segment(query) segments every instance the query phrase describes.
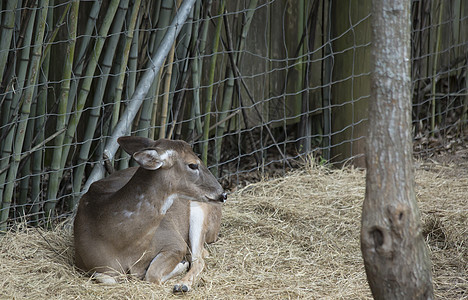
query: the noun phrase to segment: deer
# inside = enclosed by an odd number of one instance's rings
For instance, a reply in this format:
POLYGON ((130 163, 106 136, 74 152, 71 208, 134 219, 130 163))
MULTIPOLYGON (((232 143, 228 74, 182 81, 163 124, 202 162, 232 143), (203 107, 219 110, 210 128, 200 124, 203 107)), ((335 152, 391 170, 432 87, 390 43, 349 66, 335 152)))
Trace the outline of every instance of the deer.
POLYGON ((123 274, 131 274, 141 279, 158 284, 162 284, 174 276, 187 272, 173 288, 173 293, 184 293, 191 290, 205 265, 204 260, 208 254, 204 243, 211 243, 217 240, 221 224, 222 206, 227 198, 227 194, 217 180, 185 141, 161 139, 156 141, 148 138, 132 136, 124 136, 117 139, 121 148, 133 157, 138 166, 114 172, 107 177, 93 183, 79 201, 74 221, 75 266, 94 278, 96 282, 106 284, 116 284, 123 274))

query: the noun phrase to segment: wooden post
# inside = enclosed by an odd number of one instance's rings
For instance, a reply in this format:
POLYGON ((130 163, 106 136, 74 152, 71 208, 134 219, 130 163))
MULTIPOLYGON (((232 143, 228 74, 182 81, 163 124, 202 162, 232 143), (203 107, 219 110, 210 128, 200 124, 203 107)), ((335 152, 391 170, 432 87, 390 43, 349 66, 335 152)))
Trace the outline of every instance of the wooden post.
POLYGON ((371 97, 369 103, 369 132, 367 140, 366 159, 367 169, 365 198, 362 213, 361 246, 368 281, 373 295, 375 299, 433 299, 432 279, 430 262, 422 234, 422 228, 414 191, 411 122, 410 61, 410 1, 400 0, 373 0, 372 23, 372 38, 373 70, 371 78, 371 97))

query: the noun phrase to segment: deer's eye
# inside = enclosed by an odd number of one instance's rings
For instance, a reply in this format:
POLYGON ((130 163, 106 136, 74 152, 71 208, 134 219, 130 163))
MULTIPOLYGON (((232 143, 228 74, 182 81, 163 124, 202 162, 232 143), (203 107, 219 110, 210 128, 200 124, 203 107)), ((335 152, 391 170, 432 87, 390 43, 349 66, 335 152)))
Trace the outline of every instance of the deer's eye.
POLYGON ((197 170, 199 169, 199 165, 194 163, 190 163, 189 165, 188 163, 188 167, 193 170, 197 170))

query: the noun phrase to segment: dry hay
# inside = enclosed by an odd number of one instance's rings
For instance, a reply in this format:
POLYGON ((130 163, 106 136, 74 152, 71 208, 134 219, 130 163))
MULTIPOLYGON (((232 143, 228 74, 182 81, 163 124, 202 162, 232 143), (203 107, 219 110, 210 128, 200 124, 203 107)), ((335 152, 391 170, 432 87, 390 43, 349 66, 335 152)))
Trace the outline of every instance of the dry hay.
MULTIPOLYGON (((251 185, 231 195, 225 207, 220 239, 214 244, 208 246, 210 254, 199 284, 186 297, 192 299, 276 299, 297 298, 320 299, 370 299, 371 295, 367 285, 360 251, 359 238, 361 205, 364 195, 364 172, 350 169, 340 170, 331 170, 321 167, 310 167, 305 170, 293 172, 287 176, 251 185)), ((62 226, 53 231, 45 231, 28 228, 15 233, 10 232, 1 239, 0 250, 0 298, 107 299, 156 299, 181 298, 171 294, 172 280, 161 287, 131 278, 119 285, 109 286, 95 284, 73 268, 73 249, 70 229, 62 226)), ((454 175, 455 166, 421 165, 416 173, 416 191, 425 225, 425 235, 429 245, 433 261, 435 293, 438 299, 467 299, 467 241, 468 233, 466 196, 468 183, 468 174, 462 170, 454 175)))

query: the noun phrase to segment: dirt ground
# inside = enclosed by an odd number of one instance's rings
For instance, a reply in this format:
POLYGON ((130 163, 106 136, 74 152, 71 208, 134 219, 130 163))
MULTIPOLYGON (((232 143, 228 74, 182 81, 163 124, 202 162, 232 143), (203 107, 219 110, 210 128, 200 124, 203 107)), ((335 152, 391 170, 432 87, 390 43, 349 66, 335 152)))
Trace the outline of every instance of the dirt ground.
MULTIPOLYGON (((65 225, 58 226, 55 230, 48 231, 32 228, 23 228, 0 237, 0 299, 77 299, 269 299, 372 299, 366 280, 359 243, 361 205, 364 198, 364 171, 354 169, 332 170, 319 166, 310 166, 285 176, 250 185, 231 194, 224 208, 223 222, 220 236, 217 242, 208 246, 210 256, 200 281, 193 291, 183 296, 171 295, 172 286, 177 279, 172 280, 162 286, 158 286, 131 278, 120 284, 112 286, 98 285, 77 271, 73 266, 73 247, 71 229, 65 225)), ((432 257, 434 289, 437 299, 468 299, 468 159, 433 159, 416 162, 415 188, 424 226, 424 235, 432 257)))

